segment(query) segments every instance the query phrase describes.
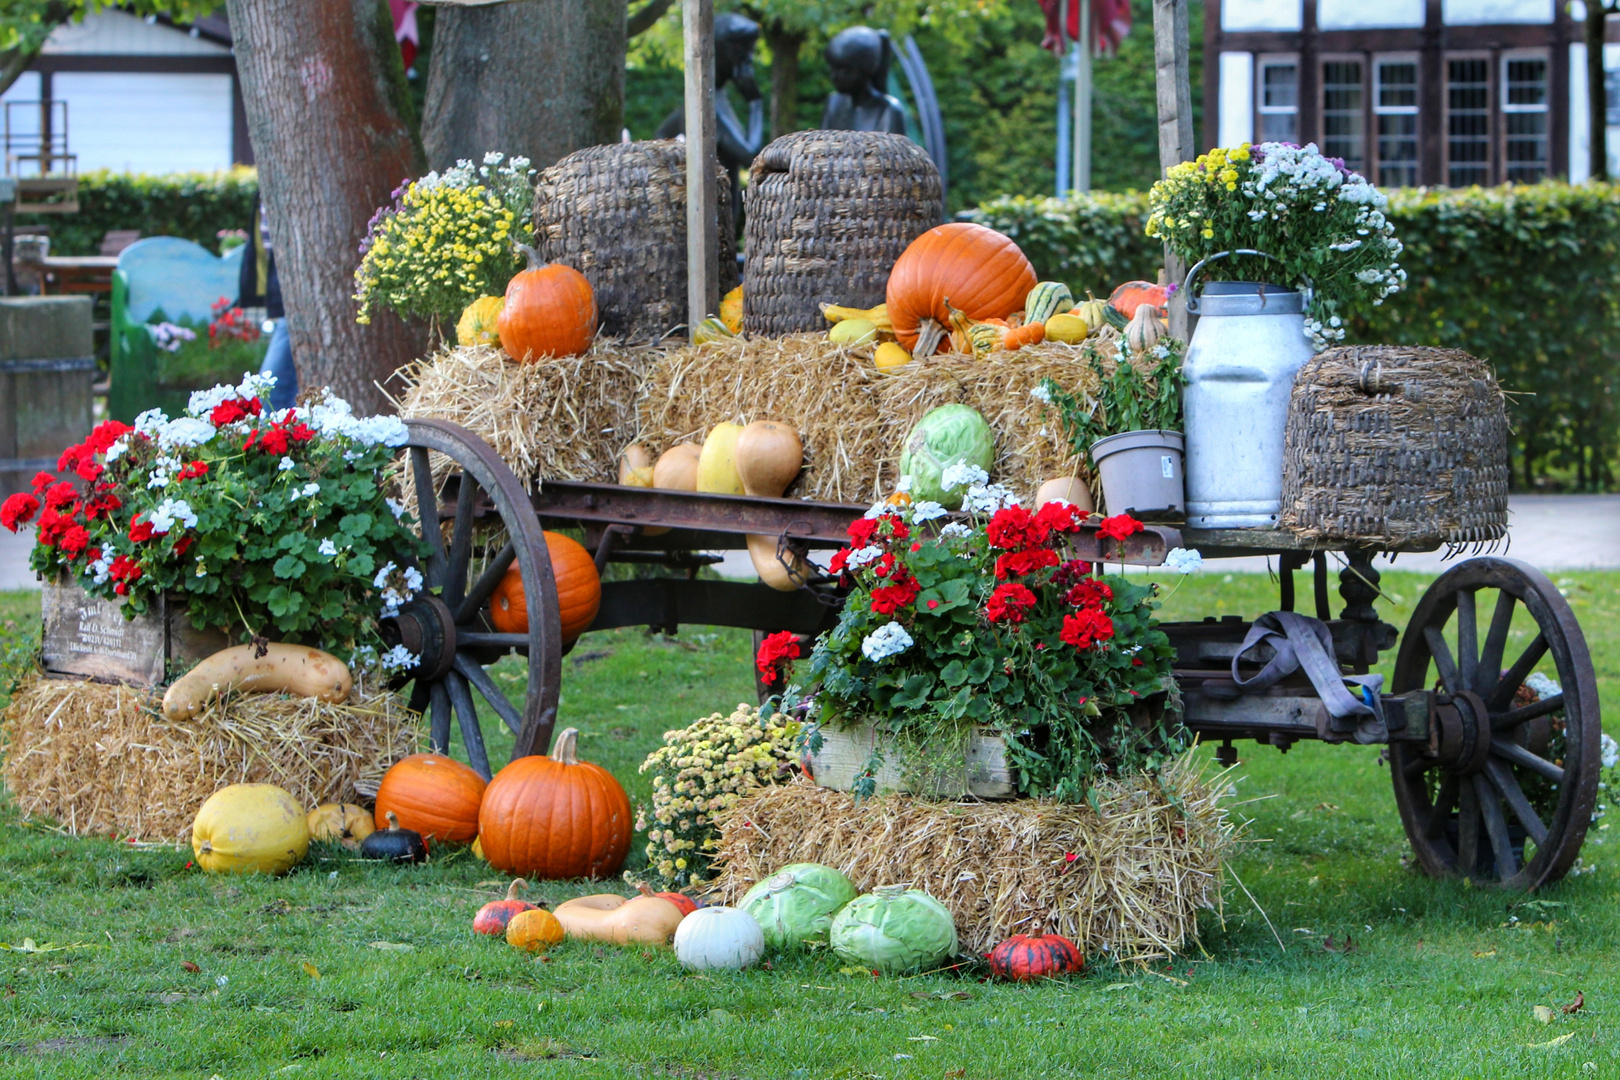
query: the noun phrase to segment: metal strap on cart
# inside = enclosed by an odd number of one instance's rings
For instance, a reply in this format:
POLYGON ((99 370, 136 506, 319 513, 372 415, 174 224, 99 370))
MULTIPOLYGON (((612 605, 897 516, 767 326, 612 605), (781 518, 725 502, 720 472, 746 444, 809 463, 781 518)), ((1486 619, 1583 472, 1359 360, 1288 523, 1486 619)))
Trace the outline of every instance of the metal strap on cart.
POLYGON ((1251 693, 1263 691, 1297 670, 1303 670, 1329 713, 1331 728, 1363 744, 1387 742, 1389 738, 1380 696, 1384 681, 1383 675, 1345 676, 1339 668, 1329 627, 1320 620, 1285 610, 1263 615, 1253 623, 1231 664, 1231 677, 1240 690, 1251 693), (1262 643, 1270 644, 1275 654, 1254 677, 1245 680, 1239 673, 1239 662, 1252 649, 1262 643))

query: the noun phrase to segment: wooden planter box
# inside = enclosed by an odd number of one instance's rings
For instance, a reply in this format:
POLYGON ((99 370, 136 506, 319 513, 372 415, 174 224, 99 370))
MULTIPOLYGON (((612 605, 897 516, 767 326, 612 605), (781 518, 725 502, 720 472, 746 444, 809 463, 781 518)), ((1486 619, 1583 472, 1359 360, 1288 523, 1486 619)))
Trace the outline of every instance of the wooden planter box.
MULTIPOLYGON (((925 793, 934 798, 953 799, 972 797, 988 800, 1015 798, 1018 793, 1017 777, 1007 760, 1005 740, 980 731, 970 739, 961 768, 943 770, 936 776, 935 791, 925 793)), ((869 760, 878 739, 870 727, 831 728, 821 729, 822 745, 820 752, 811 755, 810 764, 814 781, 819 787, 849 792, 869 760)), ((882 767, 875 773, 875 792, 880 793, 896 792, 918 794, 910 790, 902 773, 900 755, 891 749, 885 753, 882 767)))
POLYGON ((126 621, 119 605, 85 593, 78 585, 60 580, 46 583, 42 595, 43 631, 41 664, 47 672, 114 680, 141 686, 157 686, 167 681, 166 671, 170 662, 199 660, 230 644, 225 634, 218 631, 197 631, 192 627, 184 603, 169 597, 160 598, 144 615, 126 621))

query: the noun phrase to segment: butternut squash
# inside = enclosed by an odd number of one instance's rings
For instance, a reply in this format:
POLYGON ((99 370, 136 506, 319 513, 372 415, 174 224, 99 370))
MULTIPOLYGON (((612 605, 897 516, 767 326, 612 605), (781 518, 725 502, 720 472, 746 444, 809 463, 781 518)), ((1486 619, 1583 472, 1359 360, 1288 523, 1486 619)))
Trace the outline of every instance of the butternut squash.
POLYGON ((230 691, 281 692, 338 704, 346 700, 353 686, 349 667, 332 655, 313 648, 287 644, 268 644, 263 656, 256 655, 257 647, 251 644, 230 647, 210 655, 168 688, 162 702, 165 717, 172 720, 189 719, 200 713, 212 696, 230 691))
MULTIPOLYGON (((802 441, 794 428, 772 421, 755 421, 741 431, 735 445, 736 467, 746 495, 780 498, 801 470, 803 459, 802 441)), ((815 573, 814 568, 796 555, 788 552, 786 565, 777 555, 777 538, 751 533, 747 538, 747 547, 754 566, 762 581, 777 591, 794 591, 815 573)))
POLYGON ((697 468, 702 449, 697 444, 684 443, 668 448, 654 464, 652 487, 661 489, 687 491, 697 491, 697 468))
POLYGON ((634 944, 668 945, 683 917, 681 910, 672 902, 656 896, 639 896, 627 899, 613 894, 598 894, 576 898, 557 906, 553 912, 568 938, 606 942, 619 945, 634 944))

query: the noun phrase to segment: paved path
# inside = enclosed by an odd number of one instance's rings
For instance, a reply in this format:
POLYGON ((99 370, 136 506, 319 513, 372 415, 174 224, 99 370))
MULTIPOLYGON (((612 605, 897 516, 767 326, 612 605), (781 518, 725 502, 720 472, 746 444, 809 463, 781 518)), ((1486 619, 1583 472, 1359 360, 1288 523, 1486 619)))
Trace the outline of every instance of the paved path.
MULTIPOLYGON (((1549 570, 1578 569, 1620 569, 1620 495, 1517 495, 1510 498, 1510 532, 1508 541, 1497 550, 1549 570)), ((30 532, 14 535, 0 528, 0 590, 39 588, 26 562, 33 540, 30 532)), ((1392 564, 1380 559, 1380 566, 1437 573, 1449 565, 1436 553, 1400 555, 1392 564)), ((1266 571, 1268 561, 1261 556, 1208 562, 1203 572, 1266 571)), ((717 568, 723 575, 753 578, 754 573, 746 552, 731 552, 717 568)))

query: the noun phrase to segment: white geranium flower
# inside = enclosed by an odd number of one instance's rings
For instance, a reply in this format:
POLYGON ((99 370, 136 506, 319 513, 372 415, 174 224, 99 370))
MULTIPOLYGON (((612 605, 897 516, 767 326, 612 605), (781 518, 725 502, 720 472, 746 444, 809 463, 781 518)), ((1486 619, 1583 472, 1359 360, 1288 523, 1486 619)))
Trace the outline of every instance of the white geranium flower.
POLYGON ((389 497, 385 497, 385 503, 397 521, 407 512, 405 506, 389 497))
POLYGON ((156 534, 168 534, 178 522, 183 528, 195 528, 199 520, 186 500, 165 499, 158 507, 149 512, 147 519, 156 534))
POLYGON ((413 595, 420 590, 423 584, 423 578, 419 570, 414 567, 406 567, 403 573, 405 583, 409 593, 413 595))
POLYGON ((987 484, 990 476, 981 468, 966 461, 962 460, 944 469, 941 475, 941 485, 944 490, 951 490, 958 487, 987 484))
POLYGON ((1199 570, 1204 562, 1201 553, 1197 551, 1178 547, 1170 550, 1167 554, 1163 565, 1169 569, 1182 574, 1186 574, 1199 570))
POLYGON ((310 482, 303 487, 295 497, 312 498, 319 494, 321 489, 319 484, 314 482, 310 482))
POLYGON ((214 437, 216 430, 210 422, 192 417, 181 417, 168 422, 156 436, 159 445, 166 449, 200 446, 214 437))
POLYGON ((1601 763, 1604 768, 1612 768, 1620 763, 1620 744, 1606 733, 1602 733, 1600 739, 1600 747, 1601 763))
POLYGON ((911 523, 919 524, 946 516, 950 513, 940 503, 924 500, 911 505, 911 523))
POLYGON ((914 641, 907 631, 897 621, 891 621, 866 636, 862 643, 861 650, 866 658, 876 663, 903 652, 912 646, 914 641))
POLYGON ((964 499, 963 508, 971 512, 991 514, 1006 507, 1021 505, 1017 497, 1002 484, 979 484, 970 487, 964 499))
POLYGON ((973 530, 965 524, 960 522, 951 522, 942 527, 939 532, 940 538, 970 538, 973 534, 973 530))
POLYGON ((855 569, 868 564, 881 558, 884 550, 875 546, 867 546, 851 552, 846 561, 845 565, 847 569, 855 569))
POLYGON ((296 464, 291 457, 283 456, 278 463, 278 472, 284 472, 295 468, 296 464))
POLYGON ((913 476, 906 475, 899 478, 895 486, 896 492, 909 494, 913 485, 913 476))
POLYGON ((318 553, 324 556, 332 557, 338 554, 338 549, 331 538, 324 538, 318 547, 318 553))
POLYGON ((1544 699, 1562 694, 1560 685, 1544 674, 1537 672, 1526 679, 1523 685, 1535 693, 1538 699, 1544 699))
POLYGON ((373 581, 373 586, 379 589, 384 588, 388 583, 389 577, 396 570, 396 565, 392 560, 383 566, 376 574, 373 581))
POLYGON ((1030 396, 1045 404, 1051 404, 1053 399, 1050 390, 1044 381, 1031 389, 1030 396))
POLYGON ((420 662, 420 656, 412 653, 403 645, 396 645, 379 657, 379 662, 385 671, 407 670, 418 666, 420 662))

